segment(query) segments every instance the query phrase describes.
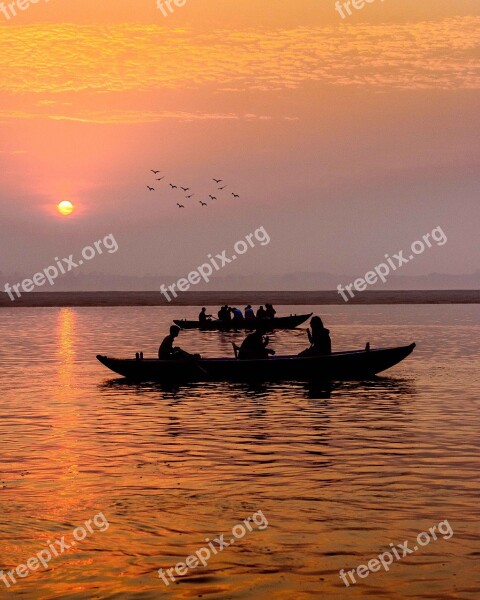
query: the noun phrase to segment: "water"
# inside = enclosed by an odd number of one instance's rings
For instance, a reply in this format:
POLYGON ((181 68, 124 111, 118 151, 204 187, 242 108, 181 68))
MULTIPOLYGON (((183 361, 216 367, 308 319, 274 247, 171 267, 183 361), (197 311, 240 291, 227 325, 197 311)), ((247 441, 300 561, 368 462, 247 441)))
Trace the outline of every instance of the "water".
MULTIPOLYGON (((226 598, 245 599, 361 598, 479 598, 480 586, 478 565, 480 436, 479 313, 476 305, 422 306, 323 306, 319 311, 332 334, 334 350, 393 345, 418 344, 414 354, 377 381, 337 383, 321 389, 297 382, 253 387, 239 384, 193 384, 175 389, 154 385, 128 385, 94 360, 97 353, 129 357, 139 350, 153 356, 173 317, 193 317, 199 310, 193 307, 66 308, 2 309, 0 313, 2 408, 0 418, 1 451, 0 496, 0 567, 10 571, 64 536, 66 542, 74 541, 73 530, 102 512, 110 527, 99 517, 86 537, 42 567, 7 587, 0 580, 0 597, 81 599, 226 598), (346 588, 339 577, 339 569, 354 569, 389 548, 389 544, 415 543, 416 534, 447 520, 454 533, 448 540, 444 535, 382 571, 373 573, 346 588), (223 532, 230 541, 233 527, 260 510, 269 526, 254 529, 209 559, 207 566, 196 568, 167 587, 156 571, 173 567, 223 532)), ((179 345, 206 355, 232 354, 230 341, 242 339, 242 334, 194 331, 181 333, 179 345)), ((280 353, 298 351, 306 346, 305 330, 273 333, 270 344, 280 353)), ((316 307, 276 307, 280 314, 308 312, 316 307)))

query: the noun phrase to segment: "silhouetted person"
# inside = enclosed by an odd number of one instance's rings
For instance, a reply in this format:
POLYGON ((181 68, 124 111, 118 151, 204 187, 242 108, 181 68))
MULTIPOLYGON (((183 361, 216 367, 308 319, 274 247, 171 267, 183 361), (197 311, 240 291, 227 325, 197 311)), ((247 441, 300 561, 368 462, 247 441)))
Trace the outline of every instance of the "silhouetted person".
POLYGON ((266 304, 266 318, 272 319, 274 318, 276 314, 276 310, 273 308, 272 304, 266 304))
POLYGON ((325 328, 320 317, 314 316, 310 322, 311 331, 307 329, 308 338, 311 345, 310 347, 299 354, 299 356, 309 356, 326 355, 331 354, 331 342, 329 329, 325 328))
POLYGON ((173 324, 170 328, 170 334, 166 336, 160 345, 158 355, 160 360, 166 360, 174 358, 174 355, 178 349, 173 347, 174 340, 178 336, 180 332, 180 328, 173 324))
POLYGON ((206 309, 204 306, 199 314, 199 319, 200 325, 203 325, 207 323, 212 317, 212 315, 207 315, 206 313, 206 309))
POLYGON ((245 319, 248 320, 254 320, 255 318, 255 314, 250 304, 245 309, 245 319))
POLYGON ((262 319, 266 318, 266 312, 262 304, 257 311, 256 316, 257 319, 262 319))
POLYGON ((230 328, 232 318, 231 315, 231 311, 230 307, 226 304, 222 306, 218 312, 218 319, 220 320, 221 324, 221 329, 224 330, 229 330, 230 328))
POLYGON ((269 339, 268 336, 264 337, 264 330, 261 328, 257 328, 257 330, 246 337, 241 345, 238 355, 239 359, 266 359, 271 354, 275 354, 274 350, 267 347, 269 343, 269 339))
POLYGON ((224 322, 228 322, 232 319, 231 318, 230 310, 227 304, 226 304, 222 306, 218 312, 218 319, 224 322))
POLYGON ((198 354, 193 355, 177 347, 173 347, 173 342, 180 332, 180 328, 173 324, 170 328, 170 334, 164 338, 159 348, 158 356, 160 360, 170 360, 181 359, 196 360, 202 357, 198 354))
POLYGON ((235 307, 236 308, 230 309, 233 315, 232 324, 233 328, 239 328, 243 327, 244 322, 244 318, 243 314, 241 310, 235 307))

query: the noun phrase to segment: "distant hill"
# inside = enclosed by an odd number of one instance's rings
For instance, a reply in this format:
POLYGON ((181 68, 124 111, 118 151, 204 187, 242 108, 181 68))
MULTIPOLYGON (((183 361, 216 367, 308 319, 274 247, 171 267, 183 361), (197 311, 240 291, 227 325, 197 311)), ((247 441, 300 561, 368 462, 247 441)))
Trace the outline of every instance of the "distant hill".
MULTIPOLYGON (((130 291, 60 292, 56 291, 48 293, 29 293, 12 302, 5 293, 0 294, 0 308, 82 306, 86 307, 125 306, 212 306, 217 307, 225 303, 234 306, 244 306, 249 303, 255 306, 271 302, 277 307, 299 305, 311 307, 322 305, 346 305, 337 292, 327 291, 199 291, 182 293, 170 305, 159 291, 130 291)), ((361 304, 365 305, 408 304, 480 304, 480 292, 471 290, 447 290, 423 291, 365 291, 349 301, 349 305, 361 304)))
MULTIPOLYGON (((192 291, 210 291, 261 290, 284 291, 321 291, 336 290, 338 284, 346 285, 365 274, 336 275, 322 272, 297 272, 283 275, 266 276, 257 274, 241 275, 214 275, 209 283, 202 283, 192 287, 192 291)), ((127 276, 99 273, 84 273, 77 271, 65 275, 57 279, 54 286, 47 285, 35 290, 39 292, 94 291, 158 291, 160 284, 169 285, 185 275, 181 273, 175 276, 169 275, 127 276)), ((372 290, 480 290, 480 269, 471 274, 455 275, 436 273, 420 276, 404 276, 392 274, 385 284, 380 283, 367 289, 372 290)), ((4 289, 5 283, 15 284, 33 276, 30 274, 0 274, 0 290, 4 289)))

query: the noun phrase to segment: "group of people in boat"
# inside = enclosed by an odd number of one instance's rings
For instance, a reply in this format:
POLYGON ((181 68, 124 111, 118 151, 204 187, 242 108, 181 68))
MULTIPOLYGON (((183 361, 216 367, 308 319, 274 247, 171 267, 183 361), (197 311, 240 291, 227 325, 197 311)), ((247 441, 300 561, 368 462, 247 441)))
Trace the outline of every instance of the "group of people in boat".
MULTIPOLYGON (((265 328, 259 323, 256 327, 255 331, 247 335, 240 346, 238 353, 239 360, 252 359, 264 359, 275 354, 274 350, 268 347, 270 342, 269 337, 265 335, 265 328)), ((331 342, 329 329, 325 328, 321 318, 317 316, 313 316, 310 322, 310 327, 307 331, 307 335, 310 346, 298 354, 303 357, 326 355, 331 354, 331 342)), ((192 355, 178 347, 173 346, 175 340, 178 336, 180 332, 180 328, 173 324, 170 328, 170 334, 165 337, 159 348, 159 359, 163 360, 176 359, 193 359, 200 358, 200 355, 192 355)), ((201 310, 206 312, 206 308, 201 310)))
MULTIPOLYGON (((265 319, 273 319, 277 313, 272 304, 267 304, 260 306, 256 312, 249 303, 245 308, 244 311, 236 307, 231 307, 226 304, 221 307, 217 314, 219 320, 223 322, 227 328, 231 326, 233 329, 237 326, 243 325, 249 321, 253 323, 265 319)), ((204 306, 199 315, 199 320, 201 325, 207 324, 213 317, 213 315, 208 315, 204 306)))

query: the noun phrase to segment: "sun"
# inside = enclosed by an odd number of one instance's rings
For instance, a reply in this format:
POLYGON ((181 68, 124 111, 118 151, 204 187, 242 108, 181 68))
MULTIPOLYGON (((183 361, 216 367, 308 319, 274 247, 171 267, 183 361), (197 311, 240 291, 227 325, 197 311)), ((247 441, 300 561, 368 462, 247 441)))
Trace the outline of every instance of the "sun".
POLYGON ((57 205, 57 209, 60 214, 64 216, 68 216, 72 213, 74 209, 74 205, 69 201, 62 201, 57 205))

